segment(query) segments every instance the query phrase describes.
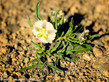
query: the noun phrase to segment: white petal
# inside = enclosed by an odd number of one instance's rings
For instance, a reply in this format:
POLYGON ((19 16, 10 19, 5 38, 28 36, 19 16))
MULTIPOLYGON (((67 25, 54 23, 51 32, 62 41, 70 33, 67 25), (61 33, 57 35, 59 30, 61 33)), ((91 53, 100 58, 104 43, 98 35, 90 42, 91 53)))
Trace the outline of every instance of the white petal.
POLYGON ((54 34, 50 34, 49 33, 48 38, 51 43, 55 38, 56 34, 55 33, 54 34))
POLYGON ((35 29, 32 30, 32 31, 35 37, 37 38, 37 35, 40 33, 35 29))
POLYGON ((51 30, 55 30, 54 29, 53 25, 49 22, 48 23, 47 21, 46 26, 47 31, 51 30))
POLYGON ((43 21, 38 21, 34 24, 33 28, 39 29, 42 28, 43 24, 43 21))
POLYGON ((48 41, 44 38, 42 37, 38 39, 40 40, 40 41, 44 43, 48 43, 48 41))

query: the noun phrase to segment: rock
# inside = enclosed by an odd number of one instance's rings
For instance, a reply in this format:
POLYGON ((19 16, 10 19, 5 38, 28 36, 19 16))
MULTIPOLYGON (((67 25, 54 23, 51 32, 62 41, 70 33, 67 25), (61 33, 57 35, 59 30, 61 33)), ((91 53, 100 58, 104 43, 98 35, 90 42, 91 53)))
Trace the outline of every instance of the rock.
POLYGON ((95 47, 93 48, 93 52, 96 58, 97 57, 102 57, 103 55, 103 53, 99 48, 95 47))
POLYGON ((13 79, 12 75, 11 77, 10 75, 8 79, 13 79))
POLYGON ((19 76, 21 76, 21 73, 17 72, 15 74, 19 76))
POLYGON ((6 72, 4 72, 3 75, 4 78, 7 78, 8 76, 6 72))
POLYGON ((14 62, 18 60, 16 58, 12 58, 12 63, 16 63, 14 62))
POLYGON ((0 55, 7 53, 6 52, 6 48, 1 48, 0 51, 1 49, 0 55))
POLYGON ((99 70, 104 76, 109 77, 109 56, 104 56, 106 57, 103 57, 97 60, 93 63, 93 67, 99 70))
POLYGON ((60 77, 58 76, 53 78, 56 80, 54 81, 59 81, 60 79, 60 77))
POLYGON ((93 43, 96 45, 104 46, 102 45, 104 45, 101 41, 97 40, 96 39, 93 43))
POLYGON ((25 58, 24 61, 25 63, 29 62, 29 58, 25 58))
POLYGON ((70 66, 74 66, 75 65, 73 61, 72 63, 71 61, 70 66))
POLYGON ((107 49, 105 50, 109 50, 109 35, 107 35, 103 37, 102 36, 101 40, 104 44, 104 47, 107 49))
POLYGON ((70 80, 69 79, 65 79, 65 82, 70 82, 70 80))
POLYGON ((82 56, 84 60, 89 61, 92 59, 90 58, 89 54, 85 54, 82 56))

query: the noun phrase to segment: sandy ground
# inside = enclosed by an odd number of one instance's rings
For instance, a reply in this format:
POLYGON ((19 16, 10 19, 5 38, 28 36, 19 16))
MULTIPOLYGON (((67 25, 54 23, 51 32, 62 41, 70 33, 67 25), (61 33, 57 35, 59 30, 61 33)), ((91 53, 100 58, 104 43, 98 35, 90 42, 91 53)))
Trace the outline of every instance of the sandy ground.
POLYGON ((79 60, 75 62, 70 62, 66 61, 60 64, 60 66, 67 69, 62 72, 64 73, 53 72, 51 73, 47 76, 43 77, 41 74, 39 69, 32 69, 19 73, 18 70, 27 66, 31 65, 30 61, 35 58, 35 52, 29 50, 29 47, 34 46, 31 44, 31 40, 35 40, 34 39, 32 35, 32 27, 29 27, 26 17, 27 13, 29 15, 33 24, 38 20, 35 17, 35 6, 37 2, 37 0, 0 0, 0 79, 19 79, 21 78, 26 79, 24 78, 31 79, 39 79, 40 81, 55 82, 104 82, 108 82, 109 80, 109 0, 41 0, 40 3, 40 13, 43 20, 48 18, 49 15, 51 11, 62 10, 65 12, 66 16, 67 19, 71 16, 75 17, 74 18, 74 23, 77 25, 82 25, 88 29, 89 29, 90 33, 90 35, 97 34, 101 34, 102 36, 93 40, 92 43, 93 45, 94 43, 94 47, 92 52, 90 52, 79 54, 80 60, 79 60))

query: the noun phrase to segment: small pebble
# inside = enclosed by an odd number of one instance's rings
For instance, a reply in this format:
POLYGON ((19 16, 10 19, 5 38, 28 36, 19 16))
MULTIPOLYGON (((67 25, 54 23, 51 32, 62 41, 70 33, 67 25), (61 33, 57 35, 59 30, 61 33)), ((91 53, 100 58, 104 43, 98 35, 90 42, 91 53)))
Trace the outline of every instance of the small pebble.
POLYGON ((99 48, 95 47, 94 46, 93 51, 94 55, 97 57, 102 57, 103 55, 103 53, 99 48))
POLYGON ((84 60, 90 61, 91 59, 89 55, 90 54, 84 54, 83 57, 84 60))

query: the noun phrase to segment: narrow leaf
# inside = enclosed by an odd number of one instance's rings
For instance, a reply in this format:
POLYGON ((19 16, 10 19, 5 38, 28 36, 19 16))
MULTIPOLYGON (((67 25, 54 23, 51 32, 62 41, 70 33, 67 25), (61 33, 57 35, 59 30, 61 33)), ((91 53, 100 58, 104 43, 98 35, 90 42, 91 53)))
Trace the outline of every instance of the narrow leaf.
POLYGON ((102 35, 98 34, 94 34, 96 35, 91 35, 93 36, 89 37, 89 40, 91 40, 95 38, 96 37, 100 37, 102 35))
POLYGON ((57 10, 55 14, 54 20, 55 24, 55 29, 57 29, 57 16, 59 12, 59 10, 57 10))
POLYGON ((27 14, 27 18, 28 24, 31 26, 29 27, 33 27, 33 25, 30 20, 30 18, 27 14))
POLYGON ((35 62, 38 61, 38 59, 34 59, 30 61, 33 63, 35 62))
POLYGON ((63 58, 68 61, 73 62, 79 59, 79 57, 75 57, 70 59, 71 58, 65 57, 63 58))
POLYGON ((60 21, 60 24, 61 26, 64 20, 64 12, 60 21))
POLYGON ((36 64, 38 65, 29 66, 19 70, 19 72, 23 72, 25 70, 33 68, 36 68, 42 65, 40 64, 36 64))
POLYGON ((73 52, 73 45, 69 45, 67 48, 66 53, 66 55, 74 53, 73 52))
POLYGON ((79 32, 80 34, 80 30, 81 31, 85 28, 82 26, 79 28, 78 29, 76 32, 77 34, 79 32))
POLYGON ((75 61, 79 59, 79 57, 75 57, 70 60, 71 62, 75 61))
POLYGON ((57 18, 57 13, 58 15, 59 11, 58 9, 55 13, 55 16, 53 22, 55 22, 57 18))
POLYGON ((38 18, 38 20, 42 20, 41 19, 39 11, 39 1, 41 0, 38 0, 37 4, 36 5, 36 18, 38 18))
POLYGON ((60 50, 58 52, 64 53, 64 50, 65 52, 67 45, 68 47, 68 43, 65 44, 64 40, 63 42, 62 40, 62 44, 65 46, 60 50))
POLYGON ((75 44, 74 47, 74 51, 73 49, 74 53, 75 54, 87 51, 92 50, 92 46, 88 44, 78 45, 80 44, 75 44))
POLYGON ((38 54, 36 54, 37 59, 40 64, 42 64, 43 63, 39 57, 38 58, 38 54))
POLYGON ((62 56, 63 55, 65 55, 60 52, 59 53, 55 53, 54 56, 60 58, 61 60, 62 56))
POLYGON ((42 49, 42 46, 32 41, 31 42, 35 45, 37 46, 35 47, 38 47, 42 49))
POLYGON ((61 40, 52 48, 51 49, 51 53, 55 51, 59 46, 61 44, 61 40))
POLYGON ((72 17, 70 24, 70 26, 66 34, 65 35, 65 36, 69 36, 72 32, 73 26, 73 19, 72 17))
POLYGON ((48 66, 60 72, 61 72, 63 71, 52 64, 54 63, 47 63, 47 67, 48 66))
POLYGON ((36 51, 40 51, 42 50, 30 48, 28 49, 36 51))
POLYGON ((50 17, 50 21, 53 22, 53 17, 52 19, 53 15, 53 12, 51 12, 50 17))
POLYGON ((55 66, 58 65, 59 58, 56 57, 55 64, 55 66))
POLYGON ((64 33, 63 31, 61 34, 61 38, 64 34, 64 33))
POLYGON ((42 74, 44 77, 44 71, 45 70, 41 69, 42 74))
POLYGON ((75 34, 78 28, 77 24, 74 28, 73 32, 75 32, 75 34))

